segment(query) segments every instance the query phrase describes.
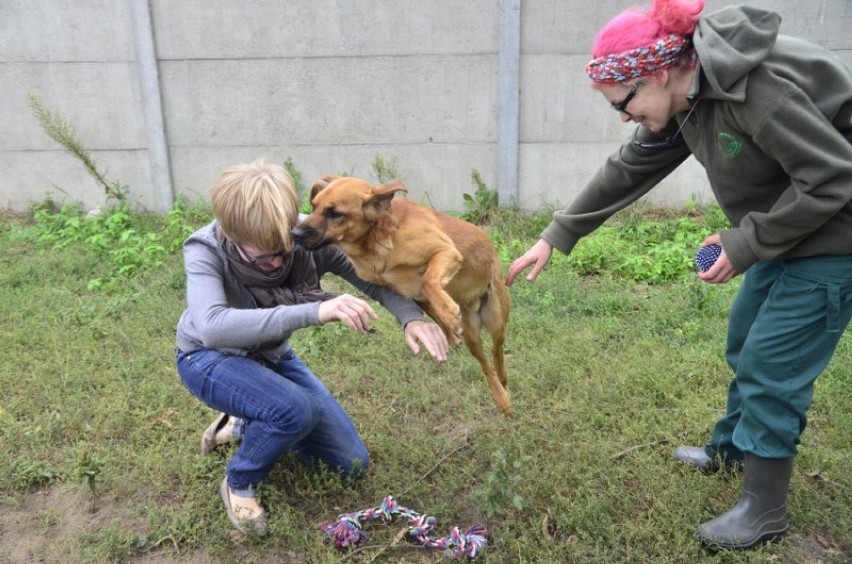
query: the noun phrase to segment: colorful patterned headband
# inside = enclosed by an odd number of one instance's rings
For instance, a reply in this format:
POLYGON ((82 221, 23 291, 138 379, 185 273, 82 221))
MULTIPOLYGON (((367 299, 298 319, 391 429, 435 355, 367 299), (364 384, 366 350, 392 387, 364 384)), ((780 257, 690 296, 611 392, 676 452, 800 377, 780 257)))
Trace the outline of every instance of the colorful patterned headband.
POLYGON ((691 38, 676 34, 672 34, 657 40, 653 45, 637 48, 621 53, 607 55, 590 61, 586 67, 586 72, 593 81, 598 82, 611 83, 620 82, 641 76, 647 75, 666 68, 674 64, 680 56, 684 52, 691 46, 691 38))

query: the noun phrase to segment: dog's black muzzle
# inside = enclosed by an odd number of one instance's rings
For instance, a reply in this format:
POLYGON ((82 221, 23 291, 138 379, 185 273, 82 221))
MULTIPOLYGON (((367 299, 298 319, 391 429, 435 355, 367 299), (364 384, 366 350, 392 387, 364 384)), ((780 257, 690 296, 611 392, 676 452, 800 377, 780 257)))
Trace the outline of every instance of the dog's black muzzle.
POLYGON ((291 230, 290 234, 293 240, 293 242, 308 250, 315 250, 325 246, 329 243, 324 240, 320 232, 312 228, 298 225, 291 230))

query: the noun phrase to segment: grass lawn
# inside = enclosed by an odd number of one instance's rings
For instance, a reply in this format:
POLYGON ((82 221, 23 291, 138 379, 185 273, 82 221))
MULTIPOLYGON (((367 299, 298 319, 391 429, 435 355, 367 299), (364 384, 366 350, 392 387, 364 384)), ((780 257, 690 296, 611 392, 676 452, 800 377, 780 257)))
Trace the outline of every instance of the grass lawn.
MULTIPOLYGON (((507 419, 493 404, 477 363, 461 348, 443 365, 411 355, 391 315, 380 308, 376 334, 356 335, 335 324, 300 331, 292 342, 297 352, 328 385, 351 415, 370 449, 371 466, 363 479, 344 483, 328 474, 307 472, 295 459, 283 458, 260 492, 271 516, 269 537, 259 540, 234 533, 217 493, 232 446, 205 457, 199 454, 199 435, 215 415, 183 389, 174 366, 174 328, 185 303, 182 259, 174 244, 144 233, 170 233, 177 223, 128 217, 118 230, 139 236, 137 263, 122 262, 117 270, 113 239, 71 236, 76 228, 66 222, 49 237, 27 218, 0 220, 0 388, 0 550, 10 562, 433 562, 442 555, 397 538, 405 523, 368 524, 366 545, 341 554, 317 528, 339 514, 377 505, 389 493, 402 505, 437 518, 436 537, 481 521, 489 531, 489 543, 476 561, 488 563, 645 562, 846 562, 852 559, 852 444, 852 340, 845 334, 833 362, 820 378, 791 484, 789 537, 747 553, 711 553, 695 541, 696 526, 730 508, 740 496, 741 475, 706 476, 675 463, 670 456, 676 445, 704 443, 723 409, 730 375, 723 354, 728 309, 739 282, 713 287, 699 283, 687 264, 707 225, 706 213, 664 213, 641 209, 621 214, 568 257, 557 255, 535 283, 518 280, 513 287, 507 362, 515 415, 507 419)), ((489 228, 506 266, 533 242, 548 218, 504 214, 489 228)), ((198 211, 182 215, 183 229, 199 226, 210 218, 198 211)), ((324 286, 333 291, 351 291, 331 277, 324 286)))

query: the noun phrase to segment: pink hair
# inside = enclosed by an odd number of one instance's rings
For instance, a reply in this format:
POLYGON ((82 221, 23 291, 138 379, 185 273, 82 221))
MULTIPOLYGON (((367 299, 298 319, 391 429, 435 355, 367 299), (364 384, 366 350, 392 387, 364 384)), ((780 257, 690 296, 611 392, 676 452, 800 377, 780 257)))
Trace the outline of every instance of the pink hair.
POLYGON ((595 39, 592 52, 593 59, 651 45, 657 40, 671 34, 691 36, 694 31, 698 17, 704 7, 704 0, 653 0, 651 6, 646 10, 635 8, 628 9, 613 18, 600 30, 595 39))

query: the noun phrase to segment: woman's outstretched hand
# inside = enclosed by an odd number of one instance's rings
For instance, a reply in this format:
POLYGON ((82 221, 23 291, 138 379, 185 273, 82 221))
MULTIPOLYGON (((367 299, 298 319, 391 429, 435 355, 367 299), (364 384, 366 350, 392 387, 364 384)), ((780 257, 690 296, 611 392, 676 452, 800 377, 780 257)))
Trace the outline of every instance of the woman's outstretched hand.
POLYGON ((532 271, 527 275, 526 279, 529 283, 535 280, 541 271, 549 261, 552 253, 552 245, 543 239, 539 239, 529 250, 511 264, 506 277, 506 284, 511 285, 516 277, 524 270, 534 264, 532 271))
POLYGON ((433 358, 440 362, 446 362, 449 346, 446 336, 437 324, 428 322, 421 320, 415 320, 407 323, 404 330, 406 343, 415 355, 419 355, 420 351, 420 344, 422 344, 433 358))
POLYGON ((335 298, 320 303, 318 314, 320 322, 324 324, 333 321, 340 321, 353 331, 361 333, 370 331, 372 320, 377 319, 377 314, 366 301, 348 294, 343 294, 335 298))

